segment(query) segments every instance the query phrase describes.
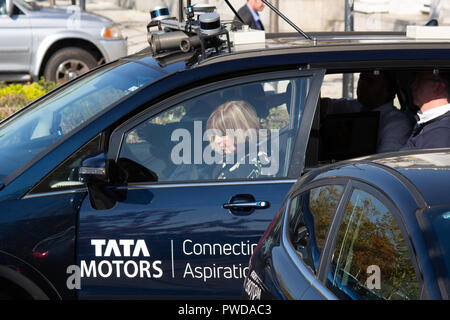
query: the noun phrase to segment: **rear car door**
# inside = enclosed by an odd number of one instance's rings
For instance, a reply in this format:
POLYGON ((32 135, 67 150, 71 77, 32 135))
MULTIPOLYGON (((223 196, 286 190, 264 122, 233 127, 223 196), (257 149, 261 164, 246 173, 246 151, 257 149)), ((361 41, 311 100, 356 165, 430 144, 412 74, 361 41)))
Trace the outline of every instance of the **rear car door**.
POLYGON ((96 207, 92 187, 81 205, 77 230, 77 262, 81 272, 81 285, 77 295, 81 298, 119 297, 124 298, 142 297, 153 298, 239 298, 249 259, 257 243, 301 170, 309 134, 323 76, 324 70, 295 70, 246 76, 218 82, 185 92, 149 108, 118 126, 111 135, 108 148, 108 159, 113 159, 125 180, 111 188, 116 202, 112 208, 100 210, 96 207), (247 140, 245 156, 240 158, 239 151, 234 159, 217 156, 211 146, 211 138, 207 133, 213 112, 220 104, 243 101, 253 107, 258 119, 255 140, 247 140))
POLYGON ((351 180, 347 183, 343 178, 334 178, 325 184, 319 180, 320 187, 315 187, 292 197, 289 201, 285 217, 281 247, 276 247, 272 252, 273 267, 277 271, 276 276, 283 293, 288 298, 307 300, 325 299, 384 300, 419 300, 422 285, 413 251, 395 205, 379 191, 363 183, 351 180))
POLYGON ((32 48, 32 36, 30 18, 15 5, 14 13, 10 18, 5 11, 0 10, 0 73, 23 72, 29 72, 30 68, 30 63, 32 48))
POLYGON ((333 299, 333 295, 323 286, 319 278, 320 262, 324 255, 326 242, 334 219, 341 205, 346 183, 346 179, 329 179, 312 183, 294 193, 288 201, 283 219, 279 246, 273 246, 269 240, 262 244, 260 260, 268 262, 264 270, 257 273, 265 278, 265 283, 275 283, 276 285, 267 285, 266 288, 280 288, 276 290, 269 290, 268 295, 263 294, 261 298, 268 299, 281 294, 283 298, 301 300, 333 299))
POLYGON ((363 183, 352 181, 351 195, 340 218, 339 227, 336 231, 330 244, 328 264, 324 263, 323 274, 326 287, 340 299, 369 300, 415 300, 420 299, 423 285, 415 254, 404 225, 395 205, 387 197, 377 190, 363 183))

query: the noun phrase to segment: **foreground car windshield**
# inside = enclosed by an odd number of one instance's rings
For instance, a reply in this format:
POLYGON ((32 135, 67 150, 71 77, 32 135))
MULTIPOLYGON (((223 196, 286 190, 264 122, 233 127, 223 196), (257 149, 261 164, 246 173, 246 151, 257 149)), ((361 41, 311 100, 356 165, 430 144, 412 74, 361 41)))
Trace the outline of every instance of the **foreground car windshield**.
POLYGON ((100 70, 70 85, 49 98, 39 101, 12 118, 0 124, 0 152, 1 156, 0 167, 0 183, 5 181, 6 177, 20 168, 40 153, 106 108, 125 96, 150 82, 161 75, 154 70, 135 63, 118 62, 109 68, 100 70))

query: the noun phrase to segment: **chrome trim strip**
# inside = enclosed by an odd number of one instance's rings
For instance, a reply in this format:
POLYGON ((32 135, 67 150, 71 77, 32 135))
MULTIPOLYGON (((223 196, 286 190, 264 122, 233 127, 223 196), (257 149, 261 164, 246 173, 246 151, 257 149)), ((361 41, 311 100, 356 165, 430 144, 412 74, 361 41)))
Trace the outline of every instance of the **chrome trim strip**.
MULTIPOLYGON (((287 184, 290 183, 294 184, 298 179, 285 179, 283 180, 268 180, 246 181, 232 181, 226 182, 222 181, 218 182, 192 183, 188 183, 160 184, 152 184, 132 185, 117 187, 118 190, 128 190, 151 189, 174 188, 193 187, 227 186, 232 185, 247 185, 270 184, 278 184, 283 183, 287 184)), ((31 194, 26 195, 21 199, 27 199, 50 196, 75 193, 86 192, 88 191, 87 188, 78 188, 80 189, 75 189, 59 191, 43 193, 31 194)))
POLYGON ((29 47, 4 47, 0 52, 3 53, 9 54, 14 53, 27 53, 31 50, 30 49, 29 47))
POLYGON ((319 292, 325 299, 332 300, 337 300, 337 298, 319 281, 312 275, 308 269, 304 264, 299 258, 293 249, 287 235, 287 222, 289 214, 290 204, 290 198, 285 209, 286 210, 284 218, 283 225, 281 244, 282 248, 284 248, 290 258, 299 271, 305 278, 313 288, 319 292))
POLYGON ((22 197, 22 199, 29 199, 43 197, 58 195, 68 194, 77 193, 86 192, 89 190, 86 188, 80 188, 78 189, 74 189, 68 190, 58 191, 43 193, 32 194, 28 194, 22 197))
POLYGON ((126 190, 147 189, 174 188, 195 187, 225 186, 240 185, 253 185, 266 184, 295 183, 298 179, 287 179, 283 180, 268 180, 246 181, 231 181, 227 182, 223 181, 218 182, 190 183, 182 183, 166 184, 132 185, 120 187, 116 188, 120 190, 128 189, 126 190))

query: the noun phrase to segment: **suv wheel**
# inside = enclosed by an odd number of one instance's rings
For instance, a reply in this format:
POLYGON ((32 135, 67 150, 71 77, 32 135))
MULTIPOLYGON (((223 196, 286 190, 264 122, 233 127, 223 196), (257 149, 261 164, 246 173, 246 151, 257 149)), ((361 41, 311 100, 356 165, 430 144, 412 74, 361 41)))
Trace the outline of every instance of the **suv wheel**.
POLYGON ((53 81, 60 84, 70 80, 84 73, 97 66, 97 62, 93 55, 83 49, 76 47, 68 47, 57 51, 52 55, 45 66, 44 77, 46 80, 53 81))

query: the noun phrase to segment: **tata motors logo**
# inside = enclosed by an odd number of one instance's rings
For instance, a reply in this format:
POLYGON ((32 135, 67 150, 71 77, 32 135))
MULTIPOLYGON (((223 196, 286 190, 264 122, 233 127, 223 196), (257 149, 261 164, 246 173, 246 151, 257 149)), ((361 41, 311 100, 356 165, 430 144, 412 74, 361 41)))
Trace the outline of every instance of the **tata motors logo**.
POLYGON ((144 240, 138 240, 126 239, 118 240, 94 239, 90 241, 97 259, 88 261, 81 260, 79 266, 75 265, 69 266, 66 271, 69 276, 66 283, 69 289, 81 289, 81 278, 108 278, 113 277, 120 278, 124 277, 129 278, 160 278, 164 275, 161 266, 162 262, 159 260, 150 261, 150 252, 144 240), (106 258, 99 261, 98 258, 106 258))

